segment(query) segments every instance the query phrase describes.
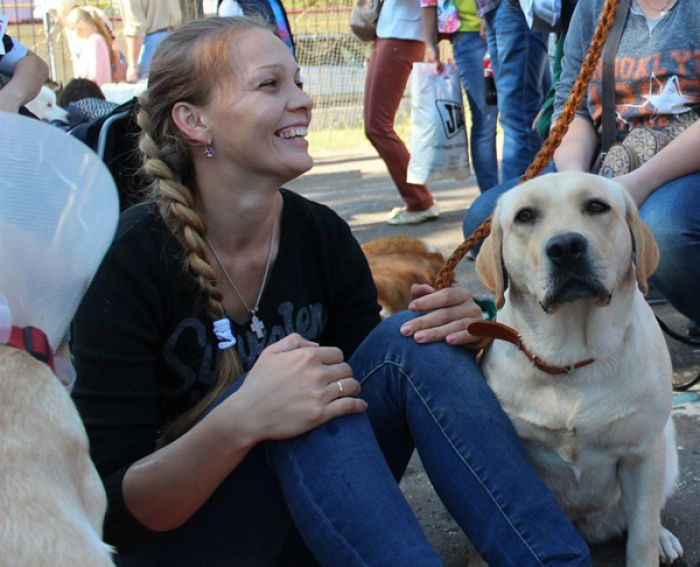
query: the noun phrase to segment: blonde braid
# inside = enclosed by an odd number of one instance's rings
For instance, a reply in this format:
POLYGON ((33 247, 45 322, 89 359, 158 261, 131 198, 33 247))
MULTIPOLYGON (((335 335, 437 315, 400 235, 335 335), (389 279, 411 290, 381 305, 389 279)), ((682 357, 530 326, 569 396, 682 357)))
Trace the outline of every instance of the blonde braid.
MULTIPOLYGON (((222 303, 223 296, 217 285, 217 276, 206 254, 206 225, 196 209, 193 194, 162 156, 167 156, 170 161, 181 152, 186 150, 181 143, 176 137, 163 144, 158 145, 151 135, 151 122, 147 113, 141 110, 137 119, 142 131, 139 146, 143 155, 143 170, 152 180, 151 190, 163 220, 185 249, 185 264, 193 273, 198 286, 207 302, 208 312, 212 320, 217 320, 227 316, 222 303)), ((173 421, 158 440, 159 447, 169 443, 187 431, 211 404, 242 372, 242 365, 235 349, 229 348, 222 351, 216 381, 204 397, 189 410, 173 421)), ((147 96, 142 100, 147 104, 147 96)))

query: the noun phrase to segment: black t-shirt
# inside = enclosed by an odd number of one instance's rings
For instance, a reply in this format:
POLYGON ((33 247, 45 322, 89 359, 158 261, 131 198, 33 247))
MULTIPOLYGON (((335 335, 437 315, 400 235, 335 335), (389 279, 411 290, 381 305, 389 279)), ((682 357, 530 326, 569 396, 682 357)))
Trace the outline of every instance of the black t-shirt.
MULTIPOLYGON (((118 232, 74 319, 72 346, 78 377, 72 394, 89 434, 92 457, 107 489, 109 505, 105 526, 105 539, 123 552, 149 533, 132 518, 122 502, 121 481, 130 464, 155 450, 155 443, 164 426, 199 400, 214 382, 219 354, 210 319, 205 313, 193 276, 183 268, 183 249, 164 224, 154 204, 146 203, 127 210, 121 217, 118 232)), ((379 320, 376 292, 367 263, 347 224, 330 209, 284 189, 279 250, 257 313, 267 329, 261 340, 245 325, 232 323, 237 349, 245 368, 250 369, 264 347, 294 332, 321 344, 338 346, 347 358, 379 320)))

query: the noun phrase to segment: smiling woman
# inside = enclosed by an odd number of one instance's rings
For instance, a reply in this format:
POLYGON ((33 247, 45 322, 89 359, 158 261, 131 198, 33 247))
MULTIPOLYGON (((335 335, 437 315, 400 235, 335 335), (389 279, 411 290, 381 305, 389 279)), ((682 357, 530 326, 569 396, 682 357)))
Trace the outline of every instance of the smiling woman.
POLYGON ((139 115, 143 169, 151 181, 152 200, 124 212, 116 238, 92 284, 74 322, 73 345, 78 376, 73 394, 91 439, 92 454, 110 499, 104 537, 119 550, 119 565, 292 565, 440 565, 396 483, 416 446, 443 500, 480 551, 496 564, 539 565, 550 560, 562 565, 585 565, 588 551, 526 460, 513 429, 481 377, 472 355, 462 346, 474 340, 464 329, 482 313, 465 289, 415 286, 410 310, 380 323, 377 297, 367 263, 347 224, 333 211, 282 188, 313 165, 305 140, 313 103, 302 89, 298 66, 286 45, 263 25, 239 18, 210 18, 183 25, 162 42, 153 60, 139 115))

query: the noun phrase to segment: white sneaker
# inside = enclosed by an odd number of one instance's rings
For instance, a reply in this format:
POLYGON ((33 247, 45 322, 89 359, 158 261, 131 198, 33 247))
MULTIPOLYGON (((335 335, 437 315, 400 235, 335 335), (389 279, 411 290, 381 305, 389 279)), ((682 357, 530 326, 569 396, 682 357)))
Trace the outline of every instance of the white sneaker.
POLYGON ((396 225, 415 224, 430 220, 437 219, 440 215, 440 209, 436 200, 434 204, 426 210, 418 211, 408 211, 403 207, 397 207, 392 210, 387 219, 387 223, 391 225, 396 225))

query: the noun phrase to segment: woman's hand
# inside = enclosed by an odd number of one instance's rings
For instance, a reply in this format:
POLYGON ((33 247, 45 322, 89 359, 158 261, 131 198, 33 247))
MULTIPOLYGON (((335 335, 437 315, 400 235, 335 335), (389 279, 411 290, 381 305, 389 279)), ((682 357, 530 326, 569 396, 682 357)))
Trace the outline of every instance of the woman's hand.
POLYGON ((430 63, 435 63, 436 67, 437 73, 440 74, 444 71, 444 65, 440 59, 439 48, 437 44, 433 44, 426 42, 425 47, 425 53, 424 58, 425 62, 430 63))
POLYGON ((414 298, 408 308, 417 312, 426 313, 406 323, 401 327, 401 333, 405 336, 412 336, 417 343, 425 343, 443 340, 452 345, 465 345, 482 340, 469 334, 466 329, 469 324, 483 318, 482 311, 474 301, 470 292, 464 288, 450 287, 437 291, 431 286, 426 284, 414 284, 411 289, 414 298))
POLYGON ((637 205, 641 206, 651 193, 667 183, 679 177, 700 171, 700 121, 697 120, 683 132, 636 170, 613 179, 620 182, 628 191, 637 205))
POLYGON ((334 347, 323 347, 307 340, 297 334, 292 334, 265 349, 251 369, 239 391, 230 398, 236 398, 239 405, 245 397, 245 406, 250 408, 248 419, 252 434, 257 440, 284 439, 299 435, 338 416, 363 412, 367 406, 366 402, 357 398, 360 392, 360 383, 353 378, 349 365, 344 362, 342 351, 334 347))
POLYGON ((297 436, 337 416, 365 411, 367 403, 355 397, 360 393, 360 385, 354 378, 339 349, 319 346, 295 333, 266 348, 261 354, 238 391, 229 396, 186 433, 171 443, 133 464, 126 473, 123 483, 124 499, 129 510, 141 523, 156 531, 172 530, 188 520, 257 443, 267 439, 282 439, 297 436))

